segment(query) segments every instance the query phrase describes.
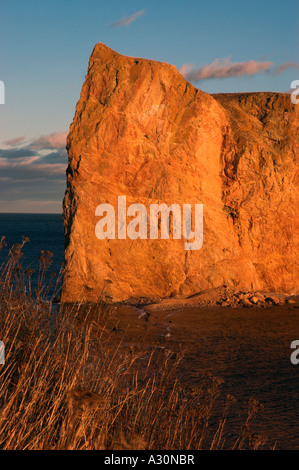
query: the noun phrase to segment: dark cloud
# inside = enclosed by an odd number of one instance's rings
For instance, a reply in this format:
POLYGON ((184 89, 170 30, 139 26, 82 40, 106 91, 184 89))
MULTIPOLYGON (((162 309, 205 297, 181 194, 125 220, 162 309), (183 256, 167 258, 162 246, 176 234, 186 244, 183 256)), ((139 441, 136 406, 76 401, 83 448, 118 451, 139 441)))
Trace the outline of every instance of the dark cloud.
POLYGON ((22 141, 21 138, 13 139, 4 143, 11 148, 0 148, 0 211, 16 210, 19 201, 21 211, 26 211, 23 204, 27 204, 28 210, 33 210, 35 200, 39 210, 43 207, 42 203, 44 203, 45 211, 49 211, 49 208, 60 207, 64 195, 66 178, 65 174, 67 165, 67 154, 65 146, 66 133, 60 132, 38 138, 24 146, 19 146, 22 141))
POLYGON ((28 147, 20 147, 22 148, 6 149, 0 149, 0 159, 13 160, 20 160, 25 159, 29 157, 38 156, 38 155, 35 151, 28 147))
POLYGON ((49 181, 53 178, 52 177, 65 179, 66 164, 58 163, 30 163, 23 163, 22 165, 16 164, 7 164, 0 162, 0 174, 2 178, 8 177, 18 180, 44 178, 49 181))
POLYGON ((32 162, 35 164, 41 163, 41 162, 45 164, 56 164, 56 163, 60 164, 67 165, 68 158, 66 149, 59 149, 46 155, 42 157, 41 158, 38 162, 32 162))
MULTIPOLYGON (((5 181, 4 182, 1 177, 0 182, 0 200, 15 201, 26 199, 40 201, 45 201, 49 200, 54 201, 62 201, 65 190, 65 181, 60 179, 53 179, 49 180, 44 178, 23 180, 17 180, 13 179, 5 181)), ((5 211, 5 208, 0 208, 0 212, 5 211)))

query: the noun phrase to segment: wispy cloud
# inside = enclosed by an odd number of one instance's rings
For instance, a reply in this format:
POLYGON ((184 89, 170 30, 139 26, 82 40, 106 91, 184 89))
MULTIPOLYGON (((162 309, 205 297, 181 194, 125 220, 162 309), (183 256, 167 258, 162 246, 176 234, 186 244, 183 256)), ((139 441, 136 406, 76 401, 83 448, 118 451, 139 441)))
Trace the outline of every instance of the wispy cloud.
POLYGON ((274 75, 278 75, 282 73, 291 68, 294 68, 299 70, 299 64, 294 62, 286 62, 282 64, 276 67, 275 67, 273 71, 274 75))
POLYGON ((36 149, 40 150, 44 149, 65 148, 66 144, 66 142, 67 132, 56 132, 58 133, 54 133, 47 135, 42 136, 31 143, 30 146, 31 149, 36 149))
POLYGON ((4 144, 8 146, 16 146, 20 144, 24 141, 26 137, 24 136, 20 136, 22 137, 18 137, 10 140, 5 141, 4 144))
POLYGON ((230 57, 223 59, 216 59, 210 64, 197 68, 190 64, 184 64, 179 70, 186 80, 195 82, 198 81, 210 79, 220 79, 232 77, 246 76, 250 76, 262 73, 269 73, 272 75, 278 75, 286 71, 291 68, 299 69, 299 64, 294 62, 286 62, 280 65, 274 67, 274 63, 271 61, 258 61, 252 60, 241 62, 232 62, 230 57))
POLYGON ((197 68, 189 64, 184 64, 179 70, 182 75, 189 81, 197 81, 211 79, 221 79, 230 77, 249 76, 263 72, 267 72, 273 67, 274 63, 270 61, 259 61, 251 60, 244 62, 232 62, 230 58, 220 59, 217 58, 210 64, 197 68))
POLYGON ((123 26, 128 26, 133 22, 139 17, 140 17, 145 14, 145 9, 138 11, 130 16, 129 17, 125 16, 120 20, 110 25, 113 28, 115 28, 123 26))

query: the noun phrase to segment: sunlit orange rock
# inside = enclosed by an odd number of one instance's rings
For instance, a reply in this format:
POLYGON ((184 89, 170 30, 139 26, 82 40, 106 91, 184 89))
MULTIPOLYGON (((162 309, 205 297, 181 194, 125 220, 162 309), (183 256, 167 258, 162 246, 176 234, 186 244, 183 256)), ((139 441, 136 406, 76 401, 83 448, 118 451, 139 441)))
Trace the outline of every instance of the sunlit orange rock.
POLYGON ((299 219, 298 174, 298 107, 292 104, 289 95, 276 93, 246 93, 209 95, 195 88, 182 77, 174 66, 150 60, 122 56, 102 44, 97 44, 90 59, 88 71, 67 140, 69 159, 67 174, 67 187, 64 204, 65 244, 65 271, 62 301, 95 301, 104 296, 105 300, 122 301, 186 296, 224 284, 233 288, 264 289, 272 291, 291 293, 299 291, 298 254, 299 219), (152 203, 181 204, 202 203, 204 208, 204 239, 202 249, 188 252, 184 248, 184 240, 130 240, 98 240, 95 234, 95 226, 99 219, 95 214, 96 207, 103 202, 117 207, 117 198, 122 195, 127 196, 127 204, 139 203, 148 207, 152 203))

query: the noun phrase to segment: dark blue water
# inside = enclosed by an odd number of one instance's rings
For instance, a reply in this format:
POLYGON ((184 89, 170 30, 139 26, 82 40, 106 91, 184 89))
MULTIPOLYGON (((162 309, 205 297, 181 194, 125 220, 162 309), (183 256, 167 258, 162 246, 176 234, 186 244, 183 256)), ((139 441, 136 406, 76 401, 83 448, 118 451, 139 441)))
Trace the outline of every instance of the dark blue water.
POLYGON ((29 237, 30 241, 23 246, 22 268, 34 269, 32 276, 32 284, 33 288, 37 288, 37 284, 39 265, 39 258, 42 250, 47 250, 53 253, 52 262, 48 270, 47 281, 51 273, 59 273, 63 262, 64 252, 64 244, 63 221, 61 214, 0 214, 0 240, 3 234, 6 238, 7 247, 0 250, 0 266, 8 255, 10 248, 17 243, 22 243, 22 236, 29 237))

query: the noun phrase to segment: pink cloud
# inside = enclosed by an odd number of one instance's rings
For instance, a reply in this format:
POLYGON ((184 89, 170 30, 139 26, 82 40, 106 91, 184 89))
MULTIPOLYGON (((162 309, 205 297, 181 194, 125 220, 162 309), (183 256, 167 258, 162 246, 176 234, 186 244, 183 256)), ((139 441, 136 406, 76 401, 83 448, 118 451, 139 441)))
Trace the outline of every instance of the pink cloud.
POLYGON ((299 70, 299 64, 294 62, 286 62, 276 67, 275 68, 273 71, 274 75, 278 75, 282 73, 291 68, 294 68, 299 70))
POLYGON ((66 144, 66 142, 67 132, 56 132, 58 133, 54 133, 47 135, 42 136, 30 144, 30 148, 38 150, 47 149, 60 149, 65 148, 66 144))
POLYGON ((206 80, 207 79, 224 78, 242 76, 249 76, 264 72, 268 72, 274 64, 270 61, 264 61, 262 62, 251 60, 244 62, 231 62, 231 58, 227 58, 223 59, 215 59, 212 63, 199 68, 195 68, 189 64, 185 64, 178 70, 187 80, 192 81, 206 80))
POLYGON ((5 141, 4 144, 8 146, 16 146, 25 140, 26 136, 20 136, 22 137, 18 137, 10 140, 5 141))

